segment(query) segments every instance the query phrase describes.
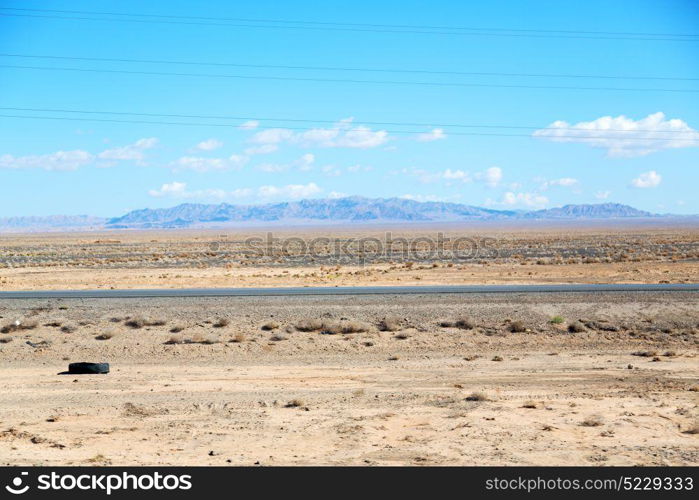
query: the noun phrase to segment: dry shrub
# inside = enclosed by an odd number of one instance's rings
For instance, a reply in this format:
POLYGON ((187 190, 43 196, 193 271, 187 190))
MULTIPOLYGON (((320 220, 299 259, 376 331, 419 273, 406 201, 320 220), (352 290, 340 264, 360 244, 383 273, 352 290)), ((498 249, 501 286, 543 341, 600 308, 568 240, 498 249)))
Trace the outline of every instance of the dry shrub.
POLYGON ((470 395, 466 397, 466 401, 480 401, 480 402, 489 400, 488 396, 485 393, 481 392, 475 392, 470 395))
POLYGON ((184 343, 184 339, 182 335, 172 335, 166 342, 166 344, 180 344, 184 343))
POLYGON ((287 338, 283 336, 279 335, 273 335, 271 338, 270 336, 270 340, 275 342, 287 340, 287 338))
POLYGON ((406 332, 399 332, 393 337, 399 340, 404 340, 409 338, 411 336, 406 332))
POLYGON ((497 355, 490 360, 492 361, 499 362, 503 361, 503 358, 501 356, 497 355))
POLYGON ((539 407, 538 403, 532 400, 528 400, 524 402, 522 406, 524 408, 535 409, 539 407))
POLYGON ((261 326, 261 329, 265 331, 270 331, 278 329, 281 326, 279 322, 275 321, 271 321, 267 322, 261 326))
POLYGON ((378 327, 380 331, 387 331, 392 332, 400 330, 402 326, 402 322, 400 318, 394 316, 392 317, 385 317, 379 322, 378 327))
POLYGON ((683 431, 683 433, 693 435, 699 434, 699 419, 696 419, 694 422, 687 430, 683 431))
POLYGON ((52 321, 45 324, 43 325, 47 327, 52 327, 57 328, 61 326, 62 324, 61 322, 57 321, 52 321))
POLYGON ((568 326, 568 331, 571 333, 578 333, 585 332, 586 330, 584 326, 581 322, 577 321, 575 321, 568 326))
POLYGON ((219 341, 218 337, 214 335, 206 335, 198 333, 194 335, 189 339, 188 339, 187 343, 206 344, 208 345, 218 343, 219 341))
POLYGON ((302 400, 298 399, 294 399, 290 401, 285 405, 285 408, 296 408, 304 406, 304 402, 302 400))
POLYGON ((213 322, 212 326, 215 328, 222 328, 227 326, 230 324, 230 320, 226 318, 218 318, 213 322))
POLYGON ((169 330, 171 334, 172 333, 179 333, 185 330, 185 327, 182 325, 175 325, 169 330))
POLYGON ((342 333, 348 334, 353 333, 360 333, 368 331, 371 326, 366 323, 358 321, 348 321, 342 325, 342 333))
POLYGON ((387 359, 390 361, 395 361, 399 360, 399 357, 394 355, 395 356, 391 356, 387 359))
POLYGON ((3 344, 11 342, 13 339, 13 337, 9 336, 2 336, 4 337, 0 337, 0 343, 4 343, 3 344))
POLYGON ((358 321, 348 321, 342 322, 335 321, 333 322, 323 322, 321 327, 322 333, 327 335, 360 333, 368 331, 371 327, 366 323, 358 321))
POLYGON ((600 415, 590 415, 583 420, 580 425, 588 427, 595 427, 600 426, 604 424, 604 418, 600 415))
POLYGON ((481 357, 478 355, 468 355, 463 358, 463 359, 467 361, 473 361, 481 357))
POLYGON ((521 333, 526 332, 526 328, 522 321, 517 320, 510 323, 509 327, 509 331, 513 333, 521 333))
POLYGON ((324 324, 321 320, 315 319, 305 319, 307 320, 302 320, 298 322, 295 326, 297 330, 305 332, 309 332, 318 331, 324 328, 324 324))
POLYGON ((248 339, 247 338, 244 334, 240 333, 238 334, 237 334, 228 342, 235 343, 241 343, 246 341, 248 339))
POLYGON ((646 357, 654 357, 658 355, 657 351, 651 350, 647 351, 637 351, 632 353, 633 356, 646 357))
POLYGON ((141 316, 137 316, 132 318, 128 318, 125 322, 125 326, 135 329, 139 329, 145 326, 164 326, 167 322, 162 319, 154 319, 146 318, 141 316))
POLYGON ((456 320, 454 324, 455 327, 466 330, 470 330, 474 328, 476 326, 475 325, 471 319, 466 317, 461 317, 456 320))
POLYGON ((108 330, 96 336, 95 339, 100 340, 108 340, 116 336, 117 334, 116 332, 112 330, 108 330))
POLYGON ((31 330, 37 327, 38 323, 32 320, 26 321, 22 321, 18 320, 14 322, 7 324, 0 328, 0 332, 5 334, 25 330, 31 330))
POLYGON ((66 333, 72 333, 76 331, 77 329, 78 328, 74 325, 65 325, 60 328, 60 330, 61 332, 66 333))

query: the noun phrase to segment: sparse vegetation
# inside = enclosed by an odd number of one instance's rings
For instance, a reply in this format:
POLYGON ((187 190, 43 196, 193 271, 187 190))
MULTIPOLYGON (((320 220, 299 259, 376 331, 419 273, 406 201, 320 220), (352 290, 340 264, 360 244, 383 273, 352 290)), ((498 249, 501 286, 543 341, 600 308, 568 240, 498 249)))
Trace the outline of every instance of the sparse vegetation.
POLYGON ((583 426, 588 427, 595 427, 600 426, 604 424, 604 418, 600 415, 591 415, 587 417, 581 422, 582 427, 583 426))
POLYGON ((518 321, 514 321, 509 324, 509 331, 513 333, 521 333, 526 332, 526 328, 522 321, 516 320, 518 321))
POLYGON ((578 333, 585 332, 586 330, 584 326, 581 322, 577 321, 575 321, 568 326, 568 331, 572 333, 578 333))
POLYGON ((226 318, 217 318, 211 325, 215 328, 222 328, 227 326, 230 324, 230 320, 226 318))
POLYGON ((468 401, 479 401, 477 402, 489 401, 488 397, 485 393, 481 392, 475 392, 464 398, 468 401))
POLYGON ((303 401, 299 399, 292 399, 292 400, 288 402, 285 406, 285 408, 297 408, 305 406, 303 401))
POLYGON ((4 336, 0 337, 0 343, 4 343, 3 344, 13 341, 13 337, 9 336, 4 336))
POLYGON ((185 330, 185 327, 182 325, 178 325, 180 324, 173 326, 170 330, 169 329, 170 333, 179 333, 185 330))
POLYGON ((109 330, 97 335, 94 339, 101 340, 107 340, 111 339, 117 335, 117 333, 113 330, 109 330))
POLYGON ((400 330, 402 327, 402 320, 399 318, 394 316, 383 318, 379 323, 377 328, 381 331, 387 331, 392 332, 400 330))
POLYGON ((279 322, 275 321, 268 321, 261 326, 261 329, 266 331, 270 331, 278 329, 281 326, 279 322))
POLYGON ((35 329, 38 325, 37 321, 29 320, 17 320, 13 322, 0 327, 0 333, 6 334, 15 332, 19 331, 30 330, 35 329))
POLYGON ((496 355, 490 360, 493 361, 498 362, 502 362, 503 360, 502 356, 496 355))
POLYGON ((230 341, 230 342, 235 343, 242 343, 246 341, 248 339, 247 338, 244 334, 240 333, 239 333, 235 335, 234 336, 230 341))
POLYGON ((323 321, 316 319, 308 319, 297 322, 295 326, 297 330, 304 332, 311 332, 318 331, 324 328, 324 324, 323 321))
POLYGON ((551 317, 550 322, 552 324, 561 324, 565 322, 565 318, 559 315, 558 315, 551 317))

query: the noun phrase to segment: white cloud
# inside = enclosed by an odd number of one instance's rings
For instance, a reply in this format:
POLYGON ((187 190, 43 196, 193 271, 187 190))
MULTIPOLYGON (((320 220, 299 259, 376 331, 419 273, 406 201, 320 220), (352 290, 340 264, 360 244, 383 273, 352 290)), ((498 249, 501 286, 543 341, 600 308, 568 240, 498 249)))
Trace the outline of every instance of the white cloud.
POLYGON ((501 181, 503 177, 502 169, 494 166, 489 168, 484 172, 476 173, 475 178, 483 182, 490 187, 496 187, 501 181))
POLYGON ((181 197, 186 194, 186 183, 180 182, 174 182, 168 183, 162 185, 160 189, 156 190, 149 190, 148 195, 155 197, 162 197, 166 196, 181 197))
POLYGON ((105 150, 97 155, 99 159, 111 161, 135 161, 140 163, 144 161, 145 157, 145 151, 154 148, 158 142, 158 138, 143 138, 132 144, 120 147, 105 150))
POLYGON ((305 171, 311 170, 312 166, 315 161, 315 155, 311 153, 306 153, 299 158, 296 162, 300 171, 305 171))
POLYGON ((634 187, 639 188, 653 188, 658 186, 661 182, 662 176, 653 170, 640 174, 638 178, 633 179, 631 183, 634 187))
POLYGON ((148 194, 153 197, 165 197, 183 199, 199 198, 210 199, 237 199, 249 197, 254 193, 250 188, 242 188, 231 191, 226 191, 218 188, 213 189, 195 190, 191 191, 187 190, 187 184, 183 182, 176 182, 163 184, 158 190, 149 190, 148 194))
POLYGON ((542 208, 548 204, 549 202, 548 198, 542 195, 536 193, 522 192, 514 193, 516 192, 506 192, 500 202, 493 203, 493 201, 487 204, 491 204, 513 206, 522 206, 538 208, 542 208))
POLYGON ((276 144, 264 144, 252 147, 245 149, 245 154, 250 156, 255 155, 260 155, 273 153, 279 149, 276 144))
POLYGON ((249 120, 240 125, 238 128, 245 130, 251 130, 255 129, 259 127, 259 121, 255 120, 249 120))
POLYGON ((599 191, 595 194, 595 198, 601 200, 605 200, 609 198, 611 194, 611 191, 607 191, 599 191))
POLYGON ((574 178, 566 177, 563 178, 545 181, 542 184, 541 189, 545 190, 552 186, 567 187, 572 187, 578 185, 579 181, 574 178))
POLYGON ((398 197, 404 199, 420 202, 429 202, 444 201, 444 198, 434 195, 409 194, 405 194, 398 197))
POLYGON ((261 186, 257 191, 258 195, 263 198, 284 198, 299 199, 308 197, 319 193, 323 190, 312 182, 305 185, 293 184, 279 187, 271 185, 261 186))
POLYGON ((248 160, 248 156, 238 155, 232 155, 227 158, 212 158, 192 156, 185 156, 180 158, 171 164, 172 168, 177 171, 184 170, 192 170, 198 172, 221 171, 240 168, 246 164, 248 160))
POLYGON ((355 126, 351 124, 352 119, 342 119, 330 128, 313 128, 299 133, 288 129, 278 128, 267 129, 256 133, 247 141, 253 144, 263 145, 287 143, 298 144, 309 147, 369 149, 383 145, 388 141, 388 132, 381 130, 376 131, 361 125, 355 126))
POLYGON ((53 171, 66 171, 75 170, 94 161, 94 157, 91 153, 81 150, 76 150, 72 151, 58 151, 54 153, 42 155, 33 155, 16 157, 12 155, 6 154, 0 156, 0 168, 5 169, 25 169, 38 168, 53 171))
POLYGON ((459 180, 463 182, 471 182, 471 178, 469 173, 461 170, 455 170, 447 169, 441 175, 444 179, 449 180, 459 180))
POLYGON ((417 135, 416 140, 420 142, 429 142, 438 140, 445 139, 447 136, 441 128, 435 128, 429 132, 423 133, 417 135))
POLYGON ((213 138, 211 138, 197 144, 195 149, 202 151, 212 151, 220 148, 223 146, 223 142, 213 138))
POLYGON ((662 150, 699 146, 699 133, 682 120, 678 119, 665 119, 664 113, 657 112, 639 120, 634 120, 623 115, 617 117, 605 116, 589 122, 580 122, 576 124, 570 124, 564 121, 555 121, 546 128, 535 131, 532 136, 556 142, 583 143, 595 148, 606 149, 609 157, 632 157, 645 155, 662 150))

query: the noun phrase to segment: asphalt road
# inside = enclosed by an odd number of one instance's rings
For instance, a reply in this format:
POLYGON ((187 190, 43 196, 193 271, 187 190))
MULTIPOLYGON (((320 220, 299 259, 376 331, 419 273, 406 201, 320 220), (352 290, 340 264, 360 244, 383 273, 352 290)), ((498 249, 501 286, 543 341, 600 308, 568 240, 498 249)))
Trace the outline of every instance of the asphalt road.
POLYGON ((451 294, 516 293, 565 293, 574 292, 597 293, 632 292, 699 292, 699 284, 564 284, 560 285, 478 285, 456 286, 409 286, 387 287, 306 287, 284 288, 220 288, 198 289, 166 289, 74 290, 22 291, 0 291, 0 299, 35 299, 134 298, 201 297, 229 297, 294 296, 368 295, 451 294))

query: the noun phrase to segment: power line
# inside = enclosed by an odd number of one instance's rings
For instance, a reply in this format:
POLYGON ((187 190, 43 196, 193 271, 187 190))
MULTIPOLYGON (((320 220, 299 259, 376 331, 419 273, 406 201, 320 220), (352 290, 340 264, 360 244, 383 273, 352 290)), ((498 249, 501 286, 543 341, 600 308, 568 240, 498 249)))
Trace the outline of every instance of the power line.
MULTIPOLYGON (((142 120, 121 120, 102 118, 86 118, 64 117, 38 116, 15 115, 9 114, 0 114, 0 117, 11 118, 68 121, 95 122, 122 123, 127 124, 151 124, 162 125, 216 127, 235 128, 228 124, 199 123, 187 122, 150 121, 142 120)), ((483 136, 506 137, 536 137, 530 134, 498 133, 476 132, 451 132, 450 135, 463 136, 483 136)), ((629 141, 686 141, 699 143, 698 139, 688 138, 672 138, 626 137, 622 140, 629 141)), ((610 137, 608 136, 582 136, 576 135, 570 136, 556 135, 549 138, 556 139, 597 140, 610 139, 619 139, 619 136, 610 137)), ((382 132, 394 134, 416 134, 423 133, 420 131, 390 130, 386 130, 382 132)), ((308 127, 283 127, 289 130, 300 130, 307 131, 308 127)))
POLYGON ((158 64, 190 65, 197 66, 234 67, 269 69, 313 70, 328 71, 363 72, 396 73, 449 75, 476 76, 536 77, 555 78, 615 79, 630 80, 695 81, 699 81, 699 78, 671 77, 641 76, 606 75, 572 74, 526 73, 492 72, 471 72, 440 70, 368 68, 325 66, 249 64, 225 62, 208 62, 173 60, 117 58, 105 58, 73 56, 38 55, 7 53, 0 53, 0 57, 81 61, 158 64))
POLYGON ((92 21, 125 22, 236 27, 264 29, 318 30, 333 31, 368 32, 403 34, 420 34, 498 37, 563 38, 601 40, 622 40, 699 42, 697 34, 666 34, 644 33, 604 32, 563 30, 535 30, 495 28, 473 28, 463 27, 445 28, 456 31, 438 31, 429 27, 418 27, 409 29, 409 25, 330 23, 306 21, 260 20, 237 18, 213 18, 190 16, 178 16, 98 12, 88 11, 66 11, 39 9, 0 8, 7 11, 43 12, 63 14, 84 14, 80 16, 36 14, 0 13, 0 16, 92 21), (83 15, 112 16, 130 16, 130 18, 86 17, 83 15), (234 24, 241 23, 259 23, 257 24, 234 24), (134 19, 134 17, 139 17, 147 19, 134 19))
MULTIPOLYGON (((105 115, 132 116, 171 118, 227 120, 263 121, 282 122, 336 124, 339 120, 317 119, 285 118, 255 117, 251 116, 172 114, 114 111, 82 110, 55 108, 0 107, 0 110, 9 111, 17 111, 105 115)), ((381 121, 370 121, 362 120, 361 125, 380 125, 410 127, 447 128, 475 128, 498 129, 547 130, 555 131, 560 130, 587 132, 587 130, 571 128, 564 129, 538 126, 469 124, 440 123, 381 121)), ((611 132, 634 133, 642 132, 649 133, 698 134, 699 132, 692 130, 665 130, 629 129, 605 129, 601 132, 611 132)), ((407 133, 422 133, 422 131, 401 131, 407 133)), ((288 128, 282 124, 274 127, 288 128)))
POLYGON ((366 84, 431 86, 440 87, 498 88, 548 89, 553 90, 588 90, 609 91, 642 92, 698 93, 699 89, 636 88, 604 87, 532 85, 476 83, 385 80, 370 80, 275 76, 237 75, 176 72, 166 72, 123 70, 84 68, 52 67, 44 67, 20 65, 4 65, 0 67, 18 69, 23 69, 49 71, 59 71, 140 75, 163 76, 174 76, 255 80, 287 81, 366 84))

